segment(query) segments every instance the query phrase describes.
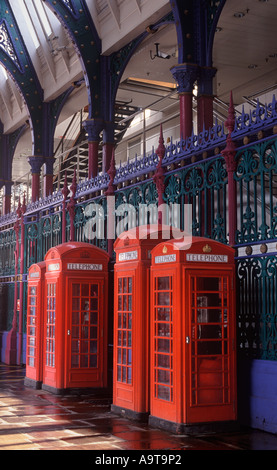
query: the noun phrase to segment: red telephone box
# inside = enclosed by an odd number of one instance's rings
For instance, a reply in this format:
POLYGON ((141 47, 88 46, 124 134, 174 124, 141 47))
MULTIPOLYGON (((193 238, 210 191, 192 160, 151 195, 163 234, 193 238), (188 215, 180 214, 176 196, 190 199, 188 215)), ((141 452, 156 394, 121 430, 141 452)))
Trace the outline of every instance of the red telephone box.
POLYGON ((151 383, 150 424, 167 427, 177 430, 190 432, 198 426, 209 427, 213 424, 234 423, 236 419, 237 400, 236 395, 236 385, 235 284, 234 250, 220 243, 202 238, 193 237, 191 245, 189 240, 183 239, 184 245, 178 240, 164 242, 155 247, 152 252, 151 281, 151 336, 150 371, 151 383))
POLYGON ((45 278, 45 315, 44 348, 43 381, 42 388, 47 389, 55 393, 61 393, 65 390, 75 388, 105 388, 107 384, 107 357, 108 317, 107 310, 108 288, 108 267, 109 257, 106 252, 88 243, 76 242, 69 242, 50 249, 45 256, 46 269, 45 278))
POLYGON ((114 250, 116 254, 116 261, 114 269, 114 374, 112 411, 140 420, 145 420, 149 414, 149 326, 150 272, 151 258, 150 253, 154 246, 164 238, 170 239, 170 228, 154 226, 140 226, 123 233, 118 237, 114 245, 114 250))
POLYGON ((42 349, 43 327, 43 310, 44 288, 44 282, 46 265, 44 261, 33 265, 29 268, 27 302, 27 310, 26 361, 26 370, 25 385, 37 388, 41 388, 43 374, 42 365, 42 349))

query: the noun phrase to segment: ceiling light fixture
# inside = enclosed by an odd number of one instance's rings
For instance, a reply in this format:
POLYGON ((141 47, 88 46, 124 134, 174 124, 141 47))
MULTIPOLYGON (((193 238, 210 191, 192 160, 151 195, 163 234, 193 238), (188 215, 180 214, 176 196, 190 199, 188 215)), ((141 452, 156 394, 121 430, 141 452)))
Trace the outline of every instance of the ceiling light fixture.
POLYGON ((164 59, 170 59, 171 56, 170 55, 163 52, 159 51, 159 43, 155 43, 156 49, 156 53, 153 57, 152 55, 152 51, 150 51, 150 56, 153 61, 156 57, 158 57, 164 59))
POLYGON ((254 69, 258 67, 257 64, 251 64, 249 65, 248 66, 249 69, 254 69))
POLYGON ((234 17, 239 18, 241 18, 245 16, 245 13, 243 12, 236 12, 235 14, 234 12, 234 17))

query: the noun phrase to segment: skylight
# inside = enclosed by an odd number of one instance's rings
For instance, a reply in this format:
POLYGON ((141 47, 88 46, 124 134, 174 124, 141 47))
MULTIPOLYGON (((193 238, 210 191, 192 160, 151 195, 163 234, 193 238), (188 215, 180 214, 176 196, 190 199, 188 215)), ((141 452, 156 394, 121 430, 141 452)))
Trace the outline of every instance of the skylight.
MULTIPOLYGON (((36 48, 37 49, 40 45, 39 41, 29 14, 25 1, 21 3, 22 8, 22 12, 28 28, 29 33, 33 41, 36 48)), ((40 3, 40 2, 41 1, 37 2, 40 3)))
POLYGON ((49 22, 48 18, 45 12, 44 6, 42 4, 41 0, 35 0, 37 1, 33 2, 38 13, 38 15, 45 30, 46 35, 49 37, 52 33, 52 29, 49 22))

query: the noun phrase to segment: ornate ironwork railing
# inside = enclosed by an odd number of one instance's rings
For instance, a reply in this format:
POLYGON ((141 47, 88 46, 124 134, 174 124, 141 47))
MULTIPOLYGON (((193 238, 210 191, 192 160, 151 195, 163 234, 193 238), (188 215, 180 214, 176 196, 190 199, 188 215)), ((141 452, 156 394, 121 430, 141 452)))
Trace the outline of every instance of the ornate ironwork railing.
MULTIPOLYGON (((276 280, 277 188, 277 137, 271 130, 277 122, 276 105, 274 100, 270 107, 265 108, 259 107, 250 115, 242 114, 236 122, 232 136, 237 142, 235 179, 237 194, 237 227, 236 234, 237 264, 237 295, 238 345, 240 352, 251 357, 277 360, 277 284, 276 280), (242 138, 247 132, 253 141, 242 144, 242 138), (257 138, 257 131, 262 128, 266 134, 257 138)), ((213 129, 187 141, 168 145, 163 159, 164 179, 163 201, 169 209, 174 203, 180 206, 179 227, 184 230, 184 204, 190 204, 192 208, 192 233, 214 239, 227 244, 229 240, 228 211, 230 204, 228 200, 228 174, 225 161, 221 152, 226 144, 226 134, 216 125, 213 129)), ((153 177, 158 163, 158 156, 154 153, 148 157, 117 168, 113 182, 114 194, 115 226, 119 231, 115 231, 115 236, 121 231, 149 220, 139 210, 141 206, 148 208, 157 205, 158 191, 153 177), (125 218, 130 206, 134 209, 130 217, 125 218)), ((34 263, 42 260, 49 248, 71 238, 70 210, 66 210, 69 199, 64 197, 64 193, 60 191, 47 198, 28 205, 24 215, 25 232, 24 247, 25 282, 28 268, 34 263)), ((108 213, 106 193, 110 179, 107 173, 96 178, 82 181, 77 185, 74 201, 74 240, 93 242, 107 251, 107 225, 108 213), (91 231, 98 222, 96 237, 91 237, 91 231)), ((18 217, 14 214, 0 218, 0 281, 12 284, 14 272, 14 258, 15 238, 13 226, 18 217)))

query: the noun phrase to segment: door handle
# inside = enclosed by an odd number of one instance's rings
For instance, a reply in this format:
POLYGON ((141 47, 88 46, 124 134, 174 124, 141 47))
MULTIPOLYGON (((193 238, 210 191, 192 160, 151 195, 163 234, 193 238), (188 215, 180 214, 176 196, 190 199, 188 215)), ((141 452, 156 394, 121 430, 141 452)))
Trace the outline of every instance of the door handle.
POLYGON ((67 330, 67 334, 69 337, 71 333, 69 329, 67 330))
POLYGON ((188 336, 186 336, 186 341, 185 339, 187 345, 188 344, 190 343, 190 337, 188 336))

